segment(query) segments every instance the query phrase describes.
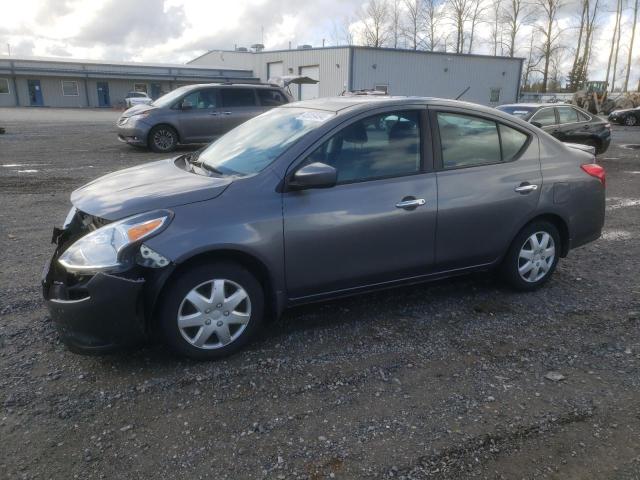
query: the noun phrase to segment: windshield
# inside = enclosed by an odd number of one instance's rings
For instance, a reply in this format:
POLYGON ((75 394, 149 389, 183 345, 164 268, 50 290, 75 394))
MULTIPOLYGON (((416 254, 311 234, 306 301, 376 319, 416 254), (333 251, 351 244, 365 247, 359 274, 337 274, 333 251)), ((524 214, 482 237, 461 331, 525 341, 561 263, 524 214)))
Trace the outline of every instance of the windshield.
POLYGON ((189 87, 185 86, 184 87, 180 87, 160 97, 152 102, 153 106, 164 107, 168 107, 172 106, 175 101, 189 90, 189 87))
POLYGON ((227 175, 237 175, 244 176, 257 173, 264 169, 283 152, 304 135, 319 126, 335 114, 331 112, 298 108, 275 108, 242 124, 229 132, 210 145, 199 155, 198 160, 210 170, 227 175))
POLYGON ((526 107, 515 105, 510 105, 508 106, 503 106, 497 107, 497 109, 506 113, 525 119, 529 117, 536 109, 532 107, 526 107))

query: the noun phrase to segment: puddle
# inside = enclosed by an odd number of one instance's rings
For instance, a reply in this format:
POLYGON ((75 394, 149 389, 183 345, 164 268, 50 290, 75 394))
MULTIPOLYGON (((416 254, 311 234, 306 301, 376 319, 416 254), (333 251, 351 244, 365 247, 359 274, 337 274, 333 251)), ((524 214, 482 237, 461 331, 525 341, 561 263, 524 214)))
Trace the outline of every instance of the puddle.
POLYGON ((604 240, 614 241, 617 240, 628 240, 633 236, 630 232, 623 230, 615 229, 607 230, 603 231, 601 238, 604 240))
POLYGON ((621 208, 640 206, 640 199, 622 198, 617 197, 613 197, 609 199, 611 203, 605 209, 609 211, 614 210, 621 208))
POLYGON ((640 150, 640 144, 625 144, 627 145, 622 145, 622 148, 634 150, 640 150))
POLYGON ((40 166, 50 165, 50 163, 29 163, 21 164, 18 163, 14 164, 1 164, 0 167, 9 168, 25 167, 40 166))
POLYGON ((635 174, 640 174, 640 171, 627 171, 624 173, 635 174))

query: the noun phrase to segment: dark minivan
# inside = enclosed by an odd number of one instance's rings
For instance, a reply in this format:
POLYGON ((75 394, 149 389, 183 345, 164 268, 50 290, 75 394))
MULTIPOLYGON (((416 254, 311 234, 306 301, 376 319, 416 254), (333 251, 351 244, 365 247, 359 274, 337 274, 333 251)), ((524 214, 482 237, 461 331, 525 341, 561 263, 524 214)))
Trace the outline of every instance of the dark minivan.
POLYGON ((537 128, 513 116, 473 104, 437 99, 369 96, 330 98, 288 104, 249 120, 200 151, 108 174, 71 193, 72 208, 63 226, 54 230, 56 249, 43 277, 44 297, 63 341, 75 351, 95 353, 157 335, 179 353, 201 359, 221 357, 237 350, 256 334, 266 317, 279 315, 286 307, 346 295, 437 279, 479 270, 498 269, 509 284, 523 292, 538 288, 550 279, 560 257, 600 236, 605 214, 605 173, 590 153, 566 146, 537 128))
POLYGON ((603 154, 608 148, 611 141, 611 128, 610 123, 579 108, 572 105, 552 104, 511 104, 497 107, 498 110, 517 116, 544 130, 562 142, 586 145, 594 148, 596 154, 603 154))

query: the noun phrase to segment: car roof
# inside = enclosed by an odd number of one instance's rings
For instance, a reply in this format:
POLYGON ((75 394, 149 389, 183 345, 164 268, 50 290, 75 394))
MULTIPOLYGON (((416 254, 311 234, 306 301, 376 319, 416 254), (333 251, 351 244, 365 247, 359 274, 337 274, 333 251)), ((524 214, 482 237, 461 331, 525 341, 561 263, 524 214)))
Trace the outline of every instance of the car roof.
POLYGON ((273 89, 282 89, 277 85, 266 84, 240 83, 209 83, 205 84, 198 84, 186 85, 181 88, 188 89, 194 89, 206 87, 227 88, 234 88, 238 87, 243 88, 273 89))

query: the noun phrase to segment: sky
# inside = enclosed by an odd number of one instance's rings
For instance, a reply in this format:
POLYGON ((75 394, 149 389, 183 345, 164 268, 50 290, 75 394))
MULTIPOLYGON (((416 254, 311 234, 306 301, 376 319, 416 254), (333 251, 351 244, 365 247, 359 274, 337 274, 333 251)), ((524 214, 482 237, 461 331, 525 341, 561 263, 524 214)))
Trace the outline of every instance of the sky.
MULTIPOLYGON (((8 54, 9 48, 13 56, 48 56, 117 61, 139 61, 165 63, 184 63, 210 50, 225 49, 262 43, 269 49, 286 48, 303 44, 318 46, 345 42, 335 34, 345 24, 351 24, 351 31, 358 31, 357 15, 367 0, 80 0, 0 0, 0 54, 8 54)), ((590 78, 604 78, 614 20, 612 14, 604 14, 594 48, 595 56, 590 78)), ((577 19, 570 6, 579 0, 566 0, 567 6, 561 16, 560 23, 566 30, 564 43, 571 44, 577 19)), ((488 53, 490 49, 488 40, 489 25, 481 25, 474 53, 488 53)), ((640 30, 634 48, 634 65, 630 83, 635 86, 640 75, 640 30)), ((626 46, 621 46, 619 71, 626 65, 626 46)), ((569 71, 572 56, 568 50, 562 70, 569 71)), ((529 35, 524 28, 520 42, 526 44, 529 35)), ((630 19, 622 27, 630 30, 630 19)))

